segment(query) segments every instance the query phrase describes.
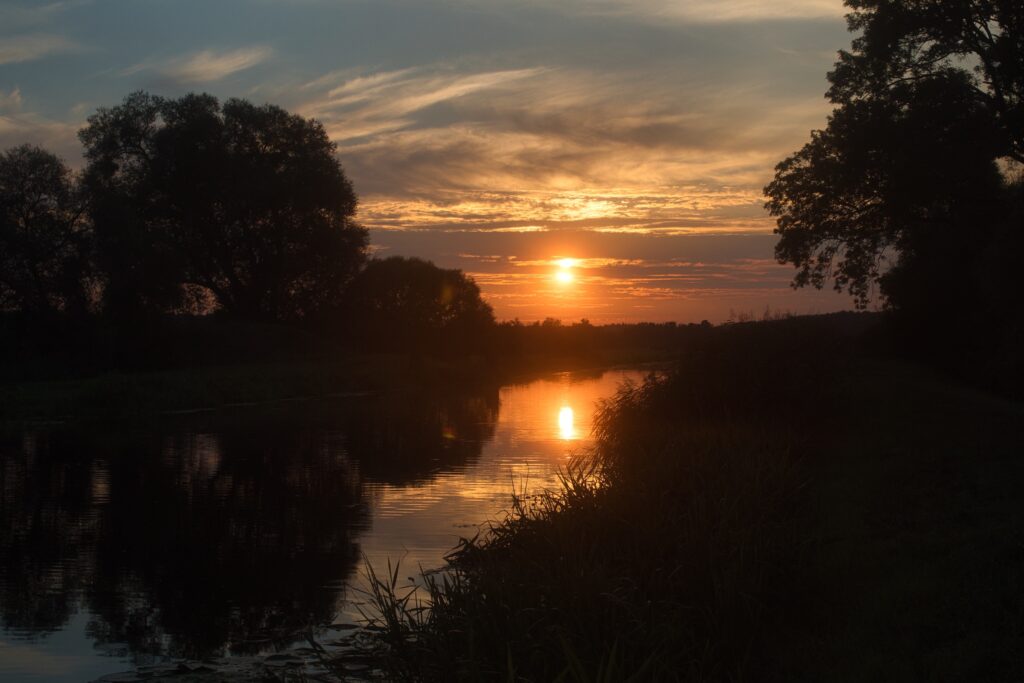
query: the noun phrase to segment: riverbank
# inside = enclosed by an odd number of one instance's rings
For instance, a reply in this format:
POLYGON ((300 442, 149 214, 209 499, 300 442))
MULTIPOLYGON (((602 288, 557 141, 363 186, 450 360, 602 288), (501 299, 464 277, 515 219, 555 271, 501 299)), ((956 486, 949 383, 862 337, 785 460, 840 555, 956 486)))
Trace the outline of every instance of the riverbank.
POLYGON ((572 470, 561 493, 521 503, 507 520, 455 550, 446 572, 428 577, 429 596, 412 595, 394 576, 378 581, 382 655, 395 677, 428 680, 936 680, 1018 680, 1024 672, 1014 653, 1024 649, 1024 461, 1024 407, 974 391, 920 367, 870 355, 863 346, 863 332, 820 319, 771 322, 723 328, 690 352, 672 376, 623 391, 603 412, 595 454, 572 470), (434 607, 418 609, 419 596, 434 607))
POLYGON ((501 384, 531 379, 547 372, 601 370, 617 366, 641 367, 645 364, 671 362, 676 354, 656 350, 638 349, 576 357, 560 355, 535 355, 498 359, 478 357, 453 360, 403 354, 356 354, 339 351, 333 360, 224 364, 156 371, 109 372, 81 378, 0 383, 0 421, 12 422, 104 419, 207 410, 237 405, 320 398, 400 388, 462 384, 501 384))

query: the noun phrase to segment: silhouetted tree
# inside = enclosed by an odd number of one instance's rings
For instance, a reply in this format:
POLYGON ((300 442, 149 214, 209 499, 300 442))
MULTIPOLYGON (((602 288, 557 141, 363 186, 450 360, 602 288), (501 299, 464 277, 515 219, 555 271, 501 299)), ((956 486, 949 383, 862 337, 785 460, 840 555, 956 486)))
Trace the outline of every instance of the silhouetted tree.
POLYGON ((899 296, 907 290, 889 286, 904 278, 921 276, 924 268, 947 272, 988 239, 984 236, 1001 199, 1002 183, 995 161, 996 144, 990 113, 976 104, 964 79, 956 73, 906 86, 901 98, 857 100, 834 111, 826 130, 813 132, 811 142, 777 167, 775 180, 766 187, 769 211, 778 218, 776 257, 798 267, 794 285, 822 287, 831 277, 837 290, 848 289, 860 307, 869 303, 874 285, 881 280, 883 292, 896 307, 908 302, 899 296))
POLYGON ((974 0, 969 2, 850 0, 849 29, 861 32, 830 73, 828 97, 836 107, 825 130, 814 132, 808 145, 778 165, 774 181, 765 188, 769 212, 778 218, 776 257, 798 267, 794 285, 821 287, 831 277, 837 290, 848 289, 860 307, 868 303, 874 285, 880 282, 890 304, 899 308, 926 298, 956 305, 949 297, 963 291, 964 278, 951 277, 987 248, 1007 193, 996 163, 1002 157, 1024 162, 1024 131, 1021 100, 1024 89, 1024 55, 1022 33, 1024 15, 1019 2, 974 0))
POLYGON ((226 315, 257 320, 309 320, 337 300, 366 257, 367 232, 354 221, 357 198, 336 157, 336 149, 321 125, 270 105, 259 106, 234 98, 221 105, 213 96, 191 94, 175 100, 135 92, 117 107, 99 110, 80 133, 88 162, 85 177, 92 201, 93 215, 104 269, 108 276, 106 302, 113 311, 170 310, 183 305, 186 292, 209 292, 226 315))
POLYGON ((440 268, 430 262, 415 258, 390 257, 372 260, 353 282, 348 295, 348 316, 361 327, 364 342, 379 348, 437 351, 481 350, 494 324, 492 308, 482 300, 478 286, 461 271, 440 268))
POLYGON ((83 312, 89 304, 86 277, 88 258, 88 233, 82 217, 82 205, 75 180, 67 167, 54 155, 38 147, 23 144, 0 155, 0 310, 34 313, 60 311, 83 312))

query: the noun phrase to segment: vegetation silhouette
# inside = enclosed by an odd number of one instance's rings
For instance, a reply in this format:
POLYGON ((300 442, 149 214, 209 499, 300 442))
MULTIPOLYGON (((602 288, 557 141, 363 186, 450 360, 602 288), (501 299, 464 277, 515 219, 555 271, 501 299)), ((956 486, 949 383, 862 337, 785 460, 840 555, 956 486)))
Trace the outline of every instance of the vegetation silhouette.
POLYGON ((768 211, 777 218, 777 258, 798 267, 793 285, 821 287, 831 279, 836 289, 849 291, 859 309, 879 299, 895 314, 893 320, 906 348, 927 348, 932 358, 1005 391, 1021 385, 1024 304, 1015 293, 1013 257, 1024 244, 1021 231, 1024 149, 1024 48, 1021 37, 1024 18, 1017 2, 897 3, 874 0, 850 0, 849 28, 859 33, 828 75, 828 98, 835 106, 825 130, 813 131, 810 143, 777 166, 774 180, 765 189, 768 211))
POLYGON ((363 261, 368 233, 354 222, 357 198, 335 155, 336 148, 321 125, 271 105, 259 106, 234 98, 221 105, 213 96, 191 94, 175 100, 135 92, 117 107, 99 109, 80 133, 88 164, 83 175, 104 283, 104 308, 113 315, 135 316, 147 310, 162 312, 217 307, 225 316, 264 321, 311 320, 336 301, 363 261))
POLYGON ((82 314, 89 308, 88 275, 88 249, 83 199, 72 173, 56 156, 38 147, 24 144, 0 154, 0 310, 39 316, 60 312, 82 314))
POLYGON ((437 353, 462 354, 484 346, 494 327, 494 316, 491 308, 482 298, 476 284, 459 270, 440 268, 430 262, 416 258, 389 257, 371 260, 355 279, 348 292, 345 319, 359 321, 351 334, 366 348, 397 350, 408 348, 409 340, 415 340, 415 348, 420 351, 437 353))
POLYGON ((87 166, 75 174, 50 152, 28 145, 9 150, 0 159, 0 345, 3 375, 16 379, 49 378, 117 370, 136 370, 325 357, 347 349, 441 355, 485 353, 493 340, 494 315, 470 277, 418 259, 393 258, 366 262, 368 232, 355 221, 357 198, 323 126, 277 107, 192 93, 176 99, 135 92, 117 106, 100 108, 79 133, 87 166))

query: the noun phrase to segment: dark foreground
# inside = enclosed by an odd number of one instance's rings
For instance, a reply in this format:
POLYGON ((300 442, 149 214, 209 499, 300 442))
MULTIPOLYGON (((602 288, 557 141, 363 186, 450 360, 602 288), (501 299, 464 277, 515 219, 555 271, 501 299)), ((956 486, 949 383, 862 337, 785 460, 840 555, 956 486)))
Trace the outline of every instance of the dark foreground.
POLYGON ((669 378, 626 389, 603 411, 595 454, 567 476, 564 490, 545 499, 524 501, 515 514, 485 537, 466 542, 453 554, 447 573, 433 575, 430 611, 394 577, 378 577, 382 657, 393 678, 419 680, 623 681, 628 680, 1021 680, 1024 672, 1024 429, 1024 406, 980 393, 915 365, 879 357, 862 318, 835 317, 729 326, 690 348, 678 372, 669 378))

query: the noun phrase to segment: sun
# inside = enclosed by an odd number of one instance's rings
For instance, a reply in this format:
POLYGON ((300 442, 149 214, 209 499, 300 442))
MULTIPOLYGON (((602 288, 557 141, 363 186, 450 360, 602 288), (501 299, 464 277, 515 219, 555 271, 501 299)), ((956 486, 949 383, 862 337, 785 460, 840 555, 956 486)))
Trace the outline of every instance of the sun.
POLYGON ((556 261, 555 262, 558 267, 554 277, 560 283, 567 284, 572 282, 575 280, 575 276, 572 271, 572 268, 577 264, 577 260, 572 258, 563 258, 556 261))

